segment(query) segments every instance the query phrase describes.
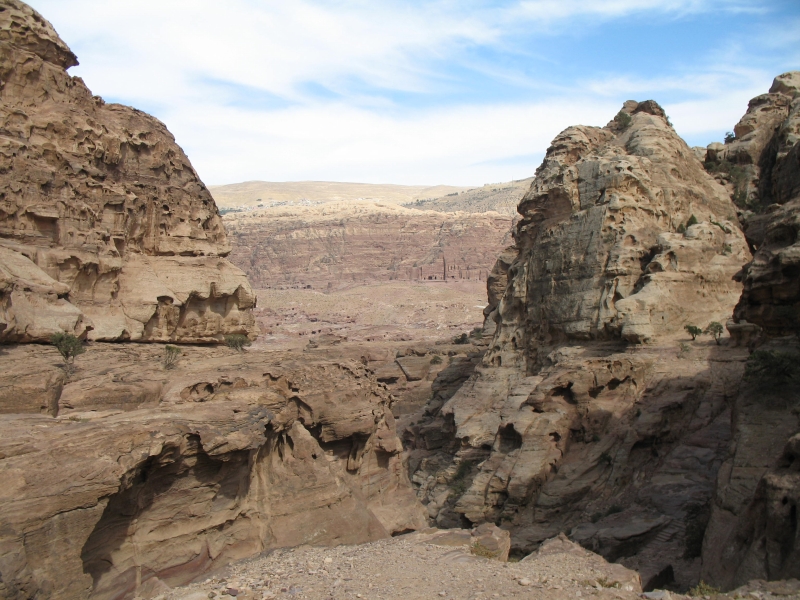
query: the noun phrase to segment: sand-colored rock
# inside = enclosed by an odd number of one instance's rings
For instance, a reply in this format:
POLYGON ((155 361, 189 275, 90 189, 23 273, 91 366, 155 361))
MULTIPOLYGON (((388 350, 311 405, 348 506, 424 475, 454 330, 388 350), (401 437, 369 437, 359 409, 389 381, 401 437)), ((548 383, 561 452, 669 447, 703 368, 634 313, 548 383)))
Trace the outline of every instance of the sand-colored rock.
MULTIPOLYGON (((800 502, 800 480, 798 456, 798 435, 800 431, 800 374, 782 384, 772 376, 747 382, 733 399, 732 441, 730 455, 719 471, 711 518, 703 546, 703 578, 729 590, 754 578, 762 580, 800 578, 800 532, 797 515, 800 502)), ((737 140, 725 146, 729 160, 748 166, 752 185, 748 198, 753 208, 767 209, 762 214, 745 214, 747 237, 757 249, 752 261, 738 274, 745 287, 729 328, 732 334, 746 326, 758 326, 758 333, 749 337, 750 346, 762 352, 784 352, 796 365, 800 319, 800 185, 800 71, 777 76, 768 94, 754 98, 736 130, 737 140)))
POLYGON ((497 324, 497 331, 476 371, 441 408, 429 404, 426 418, 403 434, 411 452, 412 479, 433 521, 439 525, 495 522, 512 532, 512 551, 529 552, 561 530, 602 555, 639 571, 646 589, 671 585, 686 589, 698 581, 700 544, 717 471, 726 456, 731 422, 727 401, 738 389, 747 349, 716 345, 709 337, 692 343, 683 326, 727 322, 742 290, 733 277, 751 257, 727 190, 706 172, 696 154, 674 132, 656 102, 629 102, 622 107, 632 120, 627 127, 615 120, 603 128, 581 126, 567 129, 555 139, 519 209, 523 218, 515 230, 516 249, 506 252, 495 269, 487 312, 497 324), (504 277, 507 282, 500 298, 496 289, 504 277))
POLYGON ((166 127, 148 114, 119 104, 107 104, 89 91, 80 78, 71 77, 66 70, 78 61, 46 20, 19 0, 3 0, 0 4, 0 124, 0 164, 0 341, 46 341, 54 332, 67 331, 94 340, 219 342, 226 333, 254 334, 253 306, 256 300, 244 274, 224 258, 231 251, 213 199, 166 127))
POLYGON ((394 280, 456 281, 461 280, 485 280, 498 254, 511 240, 512 217, 496 213, 444 213, 403 208, 392 204, 360 201, 326 203, 317 206, 279 207, 225 215, 225 224, 234 242, 231 260, 247 273, 252 283, 259 289, 294 286, 325 290, 369 282, 384 282, 394 280))
POLYGON ((142 585, 180 585, 233 559, 248 557, 269 548, 307 544, 324 545, 370 541, 424 525, 421 509, 410 489, 385 391, 358 361, 326 361, 306 356, 185 347, 176 368, 166 372, 161 365, 162 346, 94 344, 76 362, 76 374, 65 380, 55 350, 46 346, 7 346, 0 372, 0 403, 6 413, 0 421, 0 523, 0 598, 131 598, 142 585), (31 372, 51 385, 30 386, 31 372))

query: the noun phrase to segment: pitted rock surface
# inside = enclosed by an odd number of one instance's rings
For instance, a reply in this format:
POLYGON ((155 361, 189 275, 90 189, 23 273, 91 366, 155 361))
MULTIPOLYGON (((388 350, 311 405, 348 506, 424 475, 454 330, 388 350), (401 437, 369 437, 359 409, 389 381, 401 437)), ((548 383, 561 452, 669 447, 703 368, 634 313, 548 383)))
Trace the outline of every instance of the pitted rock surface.
POLYGON ((19 0, 2 0, 0 16, 0 279, 0 341, 46 341, 54 332, 65 331, 94 340, 220 342, 225 334, 254 334, 254 320, 250 312, 256 299, 244 274, 224 258, 230 250, 216 204, 165 125, 139 110, 116 104, 107 104, 65 69, 77 64, 77 59, 46 20, 19 0))
POLYGON ((409 485, 387 393, 358 360, 329 360, 288 353, 238 352, 225 348, 184 347, 175 369, 163 369, 163 345, 92 344, 76 361, 76 373, 65 378, 54 347, 37 345, 5 346, 0 369, 0 491, 0 598, 128 598, 166 586, 181 585, 210 570, 277 546, 358 544, 426 526, 422 510, 409 485))
MULTIPOLYGON (((753 579, 773 579, 800 578, 800 531, 797 517, 800 504, 800 458, 797 441, 800 434, 800 381, 797 376, 777 386, 771 381, 748 381, 734 398, 731 453, 719 471, 709 526, 703 544, 703 578, 727 589, 753 579)), ((800 328, 800 132, 800 71, 777 76, 768 94, 754 98, 736 130, 736 140, 718 150, 720 155, 745 170, 749 206, 764 212, 744 214, 747 236, 757 249, 751 263, 737 276, 744 282, 743 292, 729 327, 732 333, 738 329, 755 327, 759 330, 748 336, 750 346, 761 352, 785 353, 797 364, 800 328)))
POLYGON ((512 552, 529 552, 561 530, 603 556, 640 572, 645 589, 668 586, 685 590, 699 582, 701 545, 717 471, 726 457, 730 435, 729 400, 738 389, 748 350, 704 337, 692 342, 683 326, 727 322, 742 290, 733 277, 751 256, 727 189, 706 172, 699 158, 675 133, 658 103, 628 101, 621 111, 626 114, 603 127, 572 127, 557 135, 518 210, 523 217, 515 231, 515 247, 506 251, 491 274, 485 332, 496 330, 486 353, 460 388, 437 394, 403 436, 410 453, 412 479, 433 523, 441 527, 496 522, 511 532, 512 552))

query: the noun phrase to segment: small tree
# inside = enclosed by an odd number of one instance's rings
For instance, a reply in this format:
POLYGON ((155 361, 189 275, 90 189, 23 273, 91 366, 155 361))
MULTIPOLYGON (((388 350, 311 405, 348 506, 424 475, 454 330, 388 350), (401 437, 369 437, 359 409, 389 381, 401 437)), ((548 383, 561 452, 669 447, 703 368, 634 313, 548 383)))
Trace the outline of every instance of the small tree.
POLYGON ((727 132, 724 137, 724 142, 725 144, 729 144, 735 141, 736 137, 734 133, 732 132, 727 132))
POLYGON ((722 324, 718 322, 711 322, 703 333, 708 334, 713 336, 717 344, 720 345, 720 339, 724 331, 722 324))
POLYGON ((250 346, 251 342, 247 336, 242 334, 234 334, 230 335, 226 335, 224 339, 227 346, 237 351, 238 352, 242 352, 246 346, 250 346))
POLYGON ((86 352, 81 340, 72 334, 60 332, 51 336, 51 341, 61 355, 64 361, 64 366, 65 372, 69 375, 74 369, 74 360, 76 356, 86 352))
POLYGON ((687 229, 693 225, 700 223, 694 214, 692 214, 686 224, 687 229))
POLYGON ((165 351, 163 361, 163 365, 166 370, 173 369, 182 351, 178 347, 171 345, 166 345, 164 349, 165 351))
POLYGON ((468 333, 463 333, 459 336, 456 336, 453 340, 454 345, 455 344, 465 344, 469 343, 468 333))
POLYGON ((702 329, 694 325, 685 325, 684 328, 692 337, 693 342, 697 336, 703 333, 702 329))

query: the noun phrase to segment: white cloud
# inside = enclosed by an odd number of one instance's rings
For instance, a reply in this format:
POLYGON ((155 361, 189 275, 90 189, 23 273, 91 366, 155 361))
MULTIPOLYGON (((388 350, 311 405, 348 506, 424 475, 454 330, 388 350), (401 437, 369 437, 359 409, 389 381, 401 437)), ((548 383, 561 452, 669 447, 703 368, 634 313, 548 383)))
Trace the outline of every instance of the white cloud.
POLYGON ((514 0, 499 3, 449 0, 422 2, 370 2, 363 0, 145 0, 30 0, 79 56, 82 65, 70 71, 84 79, 94 93, 148 110, 166 122, 207 184, 256 179, 279 180, 322 179, 381 182, 476 184, 530 176, 538 165, 508 158, 543 154, 553 136, 571 123, 605 124, 618 109, 621 99, 663 92, 671 101, 664 104, 680 133, 696 134, 731 129, 750 96, 764 90, 764 70, 725 67, 742 61, 739 50, 707 67, 697 66, 680 77, 637 77, 614 73, 571 81, 552 82, 491 59, 495 52, 525 52, 514 46, 517 36, 554 36, 583 22, 593 23, 645 14, 664 19, 711 11, 763 10, 763 3, 738 0, 514 0), (453 65, 522 91, 514 101, 465 99, 426 103, 422 100, 459 88, 453 65), (467 52, 476 49, 489 50, 485 56, 467 52), (417 106, 402 99, 414 95, 417 106))
POLYGON ((330 180, 433 184, 455 182, 473 185, 531 176, 541 158, 522 165, 515 161, 500 160, 515 154, 543 154, 551 139, 565 126, 574 122, 605 123, 616 110, 615 104, 583 102, 574 100, 534 104, 498 105, 487 107, 467 106, 434 110, 405 117, 386 115, 342 105, 291 108, 268 115, 232 108, 222 109, 202 128, 197 125, 207 117, 207 109, 200 107, 183 111, 170 119, 174 133, 196 150, 190 155, 194 163, 202 166, 202 175, 211 183, 254 179, 279 180, 315 179, 330 180), (196 137, 202 136, 213 143, 200 144, 196 137))

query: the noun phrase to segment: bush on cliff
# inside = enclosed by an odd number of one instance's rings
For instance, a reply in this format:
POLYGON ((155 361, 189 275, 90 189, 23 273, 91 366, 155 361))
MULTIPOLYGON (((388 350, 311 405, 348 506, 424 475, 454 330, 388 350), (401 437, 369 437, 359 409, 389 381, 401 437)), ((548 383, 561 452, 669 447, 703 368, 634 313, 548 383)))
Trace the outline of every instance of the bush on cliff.
POLYGON ((85 349, 81 340, 72 334, 60 332, 51 336, 51 342, 56 348, 63 358, 65 371, 69 374, 74 368, 74 361, 75 357, 85 352, 85 349))
POLYGON ((721 323, 717 322, 711 322, 703 333, 712 335, 716 341, 717 345, 720 345, 720 339, 724 331, 724 328, 721 323))
POLYGON ((789 385, 800 385, 800 355, 796 352, 786 352, 771 350, 756 350, 750 356, 746 365, 744 378, 748 381, 755 383, 767 390, 772 390, 785 387, 789 385))
POLYGON ((245 347, 252 345, 249 339, 246 335, 240 334, 233 334, 231 335, 226 335, 224 339, 227 346, 239 352, 243 351, 245 347))
POLYGON ((692 336, 692 340, 695 340, 697 336, 703 334, 702 329, 694 325, 687 324, 683 328, 692 336))
POLYGON ((620 110, 614 118, 615 123, 617 124, 619 128, 624 130, 630 125, 632 121, 632 117, 627 113, 622 110, 620 110))
POLYGON ((163 364, 164 368, 168 370, 174 368, 180 354, 181 354, 181 350, 177 347, 172 345, 165 345, 165 352, 163 360, 163 364))

